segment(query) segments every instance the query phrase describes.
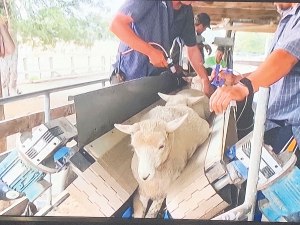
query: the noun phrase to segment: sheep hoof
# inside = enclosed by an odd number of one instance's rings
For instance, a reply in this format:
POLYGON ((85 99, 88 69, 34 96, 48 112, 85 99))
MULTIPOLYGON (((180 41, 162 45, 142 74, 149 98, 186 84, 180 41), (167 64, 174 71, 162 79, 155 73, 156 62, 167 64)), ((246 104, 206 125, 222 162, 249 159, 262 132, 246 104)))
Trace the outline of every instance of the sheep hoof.
POLYGON ((156 218, 158 213, 158 212, 155 213, 153 212, 149 213, 148 212, 145 218, 156 218))
POLYGON ((132 217, 135 218, 144 218, 145 216, 145 212, 137 212, 133 214, 132 217))
POLYGON ((154 200, 151 205, 147 214, 146 213, 146 218, 156 218, 163 203, 164 199, 160 199, 158 200, 154 200))

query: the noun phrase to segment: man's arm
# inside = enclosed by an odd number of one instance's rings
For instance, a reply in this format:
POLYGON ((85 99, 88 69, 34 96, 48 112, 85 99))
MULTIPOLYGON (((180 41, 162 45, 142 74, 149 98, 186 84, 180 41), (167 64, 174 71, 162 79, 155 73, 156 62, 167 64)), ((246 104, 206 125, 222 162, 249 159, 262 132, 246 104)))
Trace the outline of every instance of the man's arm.
POLYGON ((298 58, 286 51, 282 49, 278 49, 274 51, 273 51, 261 65, 261 66, 247 77, 247 78, 251 80, 255 92, 258 91, 259 87, 262 87, 271 85, 279 80, 283 77, 288 74, 298 61, 298 58))
MULTIPOLYGON (((261 65, 252 73, 246 77, 251 81, 253 86, 254 92, 258 91, 259 87, 269 86, 276 82, 288 74, 298 61, 298 58, 286 51, 282 49, 277 49, 271 53, 261 65)), ((210 101, 210 109, 218 114, 223 113, 227 108, 231 100, 239 101, 243 100, 249 93, 248 88, 240 84, 238 84, 231 87, 226 87, 218 88, 216 92, 211 96, 210 101)))
POLYGON ((128 46, 137 51, 148 56, 150 61, 154 66, 159 67, 167 67, 168 65, 162 51, 156 49, 146 42, 137 36, 134 32, 131 27, 131 23, 134 23, 133 19, 129 16, 119 12, 115 16, 110 24, 109 28, 111 32, 112 32, 122 41, 128 45, 128 46))
POLYGON ((212 90, 207 74, 205 69, 202 64, 203 64, 203 60, 200 53, 199 49, 197 45, 196 45, 192 47, 188 47, 187 45, 187 55, 191 64, 195 71, 202 80, 203 84, 203 89, 205 94, 209 97, 212 93, 213 90, 212 90))

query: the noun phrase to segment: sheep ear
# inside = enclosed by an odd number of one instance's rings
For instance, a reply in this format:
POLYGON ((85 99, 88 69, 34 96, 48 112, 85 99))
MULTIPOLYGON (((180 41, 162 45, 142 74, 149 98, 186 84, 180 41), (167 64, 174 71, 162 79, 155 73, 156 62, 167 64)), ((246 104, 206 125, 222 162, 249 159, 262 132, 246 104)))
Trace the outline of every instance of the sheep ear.
POLYGON ((193 82, 192 81, 192 78, 194 77, 182 77, 182 79, 189 83, 193 82))
POLYGON ((140 127, 138 123, 134 123, 136 124, 130 125, 114 124, 115 128, 119 130, 124 133, 128 134, 132 134, 136 132, 140 129, 140 127))
POLYGON ((170 99, 170 95, 165 94, 158 92, 158 94, 164 101, 168 102, 170 99))
POLYGON ((188 105, 191 106, 192 106, 197 103, 201 101, 204 97, 205 96, 202 96, 198 97, 188 97, 187 101, 188 99, 188 105))
POLYGON ((166 130, 166 131, 170 133, 175 131, 176 129, 180 127, 187 117, 189 115, 187 114, 183 116, 172 121, 167 123, 166 130))

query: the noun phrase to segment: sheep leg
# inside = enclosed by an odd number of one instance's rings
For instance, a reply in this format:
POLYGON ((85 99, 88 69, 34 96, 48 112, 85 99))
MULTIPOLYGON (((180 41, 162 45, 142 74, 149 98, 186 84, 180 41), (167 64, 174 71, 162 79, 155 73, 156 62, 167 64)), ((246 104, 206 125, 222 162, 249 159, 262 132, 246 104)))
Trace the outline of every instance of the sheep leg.
POLYGON ((164 199, 160 199, 156 200, 153 200, 153 201, 150 207, 146 216, 146 218, 156 218, 158 214, 159 210, 160 210, 163 203, 164 199))
POLYGON ((137 192, 134 196, 133 201, 134 214, 133 217, 136 218, 144 218, 145 216, 145 212, 148 204, 149 198, 150 197, 147 197, 143 196, 138 193, 137 192))

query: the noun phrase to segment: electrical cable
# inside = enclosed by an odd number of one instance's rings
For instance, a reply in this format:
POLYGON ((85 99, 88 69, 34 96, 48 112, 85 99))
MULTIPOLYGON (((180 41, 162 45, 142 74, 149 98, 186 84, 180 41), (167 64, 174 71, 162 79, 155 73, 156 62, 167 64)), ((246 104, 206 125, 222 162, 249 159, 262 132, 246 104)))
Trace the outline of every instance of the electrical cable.
MULTIPOLYGON (((169 55, 166 51, 160 44, 154 42, 150 42, 147 44, 158 46, 165 54, 169 59, 169 55)), ((123 55, 128 53, 134 50, 134 49, 131 48, 131 49, 125 51, 121 53, 123 55)))
MULTIPOLYGON (((158 46, 164 53, 166 57, 166 60, 168 64, 168 66, 171 72, 174 74, 176 73, 176 69, 173 63, 173 60, 172 60, 167 52, 164 47, 157 43, 153 42, 149 42, 148 44, 158 46)), ((121 56, 130 52, 134 50, 132 48, 130 49, 119 53, 120 55, 120 59, 121 61, 121 56)))
POLYGON ((240 117, 238 117, 236 122, 238 122, 243 113, 245 109, 247 104, 248 96, 246 96, 246 98, 244 106, 239 116, 240 117))

